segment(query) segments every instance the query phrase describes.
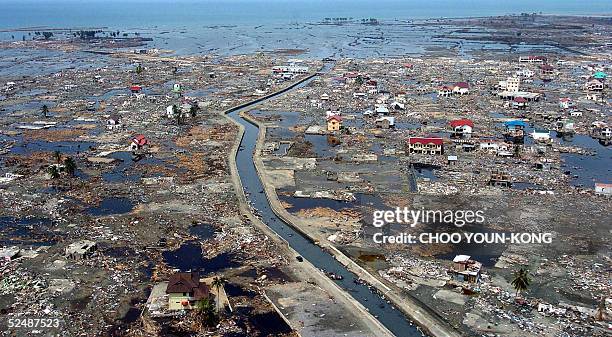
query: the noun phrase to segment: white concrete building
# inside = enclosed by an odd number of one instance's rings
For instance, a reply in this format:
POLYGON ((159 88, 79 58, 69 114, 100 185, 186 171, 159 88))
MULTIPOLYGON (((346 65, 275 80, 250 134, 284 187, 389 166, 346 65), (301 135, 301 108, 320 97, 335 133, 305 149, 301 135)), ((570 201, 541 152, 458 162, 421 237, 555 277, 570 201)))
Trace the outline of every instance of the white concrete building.
POLYGON ((379 114, 385 114, 383 115, 389 114, 389 110, 386 106, 382 105, 380 105, 376 107, 375 112, 379 114))
POLYGON ((596 183, 595 182, 595 187, 594 189, 596 194, 610 196, 612 195, 612 184, 596 183))
POLYGON ((535 74, 535 72, 529 69, 521 69, 523 70, 518 70, 515 72, 516 76, 527 78, 530 78, 534 76, 535 74))
POLYGON ((506 80, 507 84, 506 91, 513 92, 519 92, 520 90, 520 78, 518 77, 511 77, 506 80))
POLYGON ((542 129, 536 129, 530 134, 535 141, 542 142, 547 142, 551 140, 550 135, 550 131, 542 129))

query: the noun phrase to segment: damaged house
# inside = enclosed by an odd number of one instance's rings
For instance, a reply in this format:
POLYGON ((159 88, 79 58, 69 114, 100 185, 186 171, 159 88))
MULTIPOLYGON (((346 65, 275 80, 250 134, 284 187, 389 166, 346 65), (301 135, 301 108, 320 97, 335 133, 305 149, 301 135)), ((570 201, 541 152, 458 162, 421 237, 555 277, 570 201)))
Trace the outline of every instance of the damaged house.
POLYGON ((136 135, 132 140, 130 146, 130 150, 132 151, 136 151, 142 149, 146 144, 147 146, 148 142, 147 138, 143 135, 136 135))
POLYGON ((74 260, 81 260, 89 258, 97 249, 97 245, 95 242, 88 240, 82 240, 71 244, 65 248, 65 254, 66 258, 74 260))
POLYGON ((471 259, 471 257, 467 255, 457 255, 453 260, 453 264, 449 272, 452 276, 454 280, 461 282, 474 283, 478 283, 480 280, 482 265, 480 262, 471 259))
POLYGON ((169 280, 166 290, 166 294, 168 295, 168 310, 187 310, 196 308, 200 301, 212 297, 209 286, 200 281, 199 274, 194 272, 184 273, 180 272, 172 275, 169 280))

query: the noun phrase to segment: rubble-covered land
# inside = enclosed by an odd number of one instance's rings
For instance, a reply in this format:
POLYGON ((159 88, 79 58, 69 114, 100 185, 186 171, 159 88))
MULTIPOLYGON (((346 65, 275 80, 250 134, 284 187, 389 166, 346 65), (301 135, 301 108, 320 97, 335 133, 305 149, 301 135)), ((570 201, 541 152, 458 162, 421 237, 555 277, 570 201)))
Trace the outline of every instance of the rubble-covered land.
MULTIPOLYGON (((410 22, 411 29, 440 30, 431 37, 446 44, 426 47, 420 56, 349 58, 338 53, 327 59, 300 57, 307 51, 291 48, 238 55, 173 55, 170 50, 146 49, 151 38, 106 31, 30 31, 21 39, 0 42, 0 333, 14 337, 27 330, 8 329, 9 318, 47 317, 60 320, 54 336, 381 336, 374 318, 333 285, 340 276, 315 269, 265 226, 243 198, 239 177, 231 169, 243 129, 224 113, 231 108, 266 96, 321 71, 311 82, 242 114, 265 129, 254 158, 262 161, 260 175, 271 205, 280 205, 279 217, 338 257, 345 254, 373 278, 372 291, 387 293, 388 302, 411 317, 410 308, 427 313, 458 336, 604 336, 609 334, 612 314, 611 208, 612 126, 609 78, 612 72, 611 21, 607 18, 525 16, 410 22), (397 209, 482 211, 484 222, 459 226, 446 220, 373 226, 374 211, 397 209), (377 243, 374 234, 382 231, 387 235, 435 233, 535 234, 530 242, 448 243, 377 243)), ((354 37, 353 48, 379 48, 373 37, 354 37)), ((333 29, 347 29, 365 23, 346 21, 333 29)), ((415 321, 428 332, 427 323, 415 321)))
MULTIPOLYGON (((0 106, 1 140, 0 217, 2 254, 0 292, 0 310, 4 318, 28 317, 42 313, 61 320, 62 334, 67 336, 90 335, 191 335, 208 329, 199 315, 188 311, 168 311, 166 288, 161 291, 160 306, 148 310, 145 304, 156 284, 166 282, 176 273, 200 270, 201 276, 225 278, 225 291, 234 313, 223 317, 220 326, 210 328, 219 335, 254 335, 267 332, 292 335, 290 327, 279 317, 263 294, 266 287, 298 281, 276 243, 257 229, 241 214, 229 171, 228 157, 238 137, 238 126, 219 112, 281 88, 295 78, 283 78, 272 73, 271 68, 282 60, 260 55, 219 58, 200 57, 158 59, 131 53, 102 56, 70 52, 45 57, 45 74, 38 74, 36 61, 28 60, 28 46, 7 45, 14 53, 13 63, 26 58, 20 66, 24 75, 3 75, 0 106), (73 59, 90 65, 72 67, 73 59)), ((35 41, 28 41, 37 50, 44 48, 35 41)), ((209 285, 209 290, 215 294, 215 286, 209 285)))
MULTIPOLYGON (((609 332, 611 302, 610 245, 611 119, 607 77, 612 65, 609 51, 600 46, 610 43, 609 33, 581 32, 580 41, 590 46, 577 52, 501 53, 482 51, 471 58, 456 56, 403 57, 390 59, 339 59, 332 70, 306 87, 288 94, 286 100, 269 102, 249 114, 268 127, 261 154, 269 183, 275 187, 279 202, 294 218, 295 225, 316 240, 338 248, 396 292, 432 310, 465 335, 507 336, 534 335, 561 336, 603 336, 609 332), (413 227, 395 224, 382 228, 388 235, 432 233, 550 233, 551 243, 537 241, 443 244, 417 242, 412 244, 374 242, 373 210, 400 208, 432 210, 483 210, 484 223, 457 227, 447 221, 422 222, 413 227), (531 284, 518 294, 512 283, 519 269, 527 270, 531 284), (466 265, 471 276, 463 280, 466 265)), ((485 21, 483 25, 511 29, 513 35, 536 41, 552 32, 515 20, 485 21)), ((610 32, 609 22, 597 29, 610 32)), ((566 41, 575 35, 562 35, 566 41)))

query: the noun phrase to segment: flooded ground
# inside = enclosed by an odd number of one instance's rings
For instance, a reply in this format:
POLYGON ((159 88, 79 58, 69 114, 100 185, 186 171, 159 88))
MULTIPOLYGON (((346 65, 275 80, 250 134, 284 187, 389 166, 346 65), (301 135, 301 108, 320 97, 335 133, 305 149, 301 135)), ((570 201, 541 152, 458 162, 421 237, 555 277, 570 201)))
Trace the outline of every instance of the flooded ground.
POLYGON ((438 178, 435 174, 435 170, 440 169, 441 169, 441 167, 436 165, 432 165, 419 163, 414 163, 413 166, 416 173, 418 177, 428 179, 432 181, 434 181, 438 179, 438 178))
MULTIPOLYGON (((500 257, 508 246, 504 244, 494 243, 476 243, 460 242, 462 243, 449 245, 450 248, 448 252, 441 254, 435 255, 437 259, 442 259, 448 261, 452 261, 458 255, 467 255, 476 261, 481 262, 484 267, 493 268, 500 257)), ((481 233, 485 234, 498 233, 502 233, 504 232, 485 226, 466 226, 459 230, 448 225, 438 224, 434 224, 435 232, 444 233, 442 232, 451 233, 456 232, 464 234, 465 233, 481 233)))
MULTIPOLYGON (((118 160, 110 172, 106 172, 102 173, 102 178, 106 181, 111 183, 132 182, 139 181, 142 177, 142 173, 137 170, 141 167, 148 165, 164 165, 165 161, 149 156, 136 155, 128 151, 117 151, 119 152, 114 152, 107 157, 113 158, 118 160)), ((166 164, 166 165, 170 166, 172 165, 166 164)))
MULTIPOLYGON (((581 154, 561 154, 564 161, 564 166, 570 173, 572 177, 571 181, 573 185, 578 186, 593 187, 595 183, 612 183, 612 147, 603 145, 597 140, 584 135, 574 135, 570 140, 566 140, 559 138, 560 143, 564 145, 572 145, 577 146, 594 154, 579 155, 581 154)), ((555 134, 553 131, 553 138, 555 134)))
POLYGON ((222 253, 211 258, 206 258, 199 242, 195 241, 189 241, 184 243, 177 249, 173 251, 167 251, 163 253, 164 261, 171 267, 183 271, 199 271, 202 275, 209 274, 213 274, 225 269, 237 267, 241 265, 234 259, 238 259, 233 254, 227 253, 222 253))
POLYGON ((59 51, 20 49, 0 49, 0 75, 9 77, 29 75, 33 73, 41 75, 49 75, 63 70, 72 69, 93 69, 102 66, 106 64, 91 54, 85 53, 72 53, 72 57, 71 61, 57 62, 63 53, 59 51))
POLYGON ((107 197, 100 202, 97 206, 89 208, 87 211, 87 213, 93 216, 100 216, 117 215, 127 213, 133 209, 133 205, 130 199, 126 198, 114 197, 107 197))
POLYGON ((71 141, 60 141, 52 142, 41 140, 30 141, 28 140, 23 140, 22 142, 17 144, 10 149, 12 153, 20 155, 25 155, 37 152, 50 152, 52 153, 58 151, 65 154, 77 154, 88 151, 95 147, 95 143, 91 142, 71 141))
MULTIPOLYGON (((585 187, 594 187, 594 183, 610 183, 612 175, 612 147, 609 145, 604 145, 596 139, 586 135, 576 134, 566 137, 558 137, 556 131, 550 130, 551 138, 556 142, 564 146, 574 146, 584 150, 585 154, 575 153, 561 153, 560 157, 564 162, 562 167, 567 171, 571 178, 571 185, 585 187)), ((524 145, 534 145, 535 143, 533 139, 530 135, 535 129, 540 127, 536 124, 529 124, 525 129, 524 145)), ((528 186, 520 183, 519 186, 528 186)), ((501 128, 502 123, 498 124, 501 128)))
POLYGON ((257 336, 263 337, 266 336, 271 336, 290 333, 293 330, 287 324, 279 315, 277 312, 269 312, 267 313, 255 314, 251 314, 249 319, 250 323, 254 326, 259 330, 259 334, 257 336))
POLYGON ((52 232, 53 223, 52 220, 43 218, 18 218, 3 216, 0 219, 0 231, 2 234, 2 239, 0 239, 0 244, 4 245, 27 244, 36 246, 41 245, 49 246, 56 243, 55 236, 52 232))
POLYGON ((189 228, 189 233, 198 237, 199 240, 207 240, 213 237, 216 232, 215 228, 211 225, 206 223, 199 223, 194 225, 189 228))

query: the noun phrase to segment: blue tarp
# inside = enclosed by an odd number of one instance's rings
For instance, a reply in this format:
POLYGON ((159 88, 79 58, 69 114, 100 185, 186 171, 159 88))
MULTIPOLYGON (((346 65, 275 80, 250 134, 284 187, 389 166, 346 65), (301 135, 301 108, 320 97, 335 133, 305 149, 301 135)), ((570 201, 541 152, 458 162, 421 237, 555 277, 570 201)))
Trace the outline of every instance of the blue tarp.
POLYGON ((504 124, 507 128, 510 127, 515 127, 519 126, 524 128, 528 125, 523 121, 519 120, 512 120, 504 123, 504 124))
POLYGON ((599 71, 600 72, 596 72, 593 76, 594 78, 599 79, 603 79, 607 78, 607 74, 603 72, 599 71))

